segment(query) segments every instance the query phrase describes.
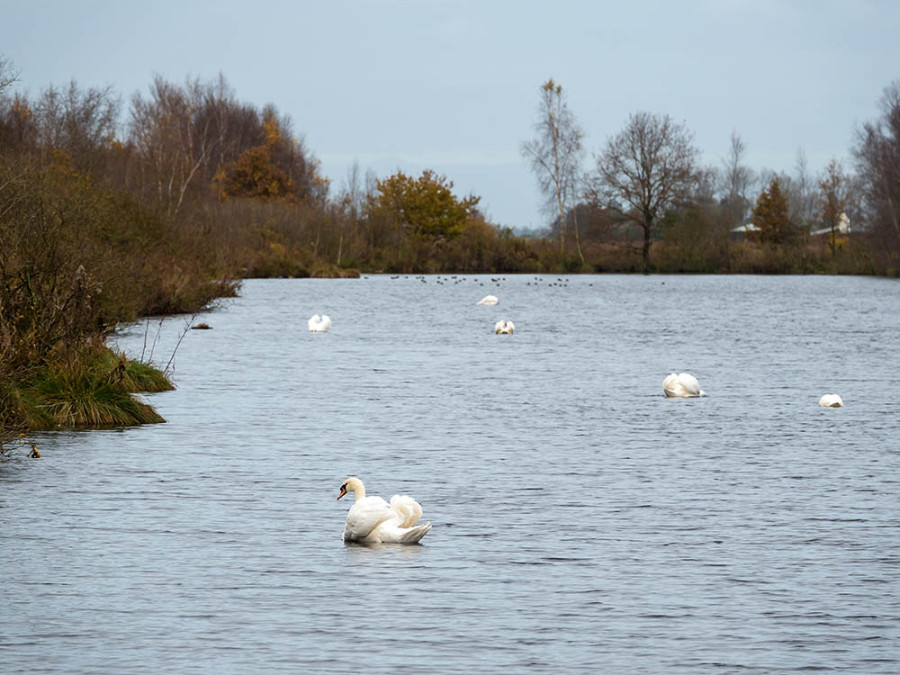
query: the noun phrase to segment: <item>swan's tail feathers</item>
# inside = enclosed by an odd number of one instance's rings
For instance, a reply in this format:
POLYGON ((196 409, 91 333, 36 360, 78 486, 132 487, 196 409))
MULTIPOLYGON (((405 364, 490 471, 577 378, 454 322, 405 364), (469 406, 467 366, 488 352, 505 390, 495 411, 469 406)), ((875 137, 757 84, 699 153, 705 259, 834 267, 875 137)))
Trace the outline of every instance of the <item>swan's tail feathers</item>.
POLYGON ((399 543, 409 544, 416 543, 422 539, 430 530, 431 526, 430 522, 426 522, 426 523, 409 528, 403 532, 399 539, 399 543))
POLYGON ((422 507, 411 497, 404 495, 394 495, 390 501, 391 510, 395 513, 399 522, 399 526, 405 528, 411 527, 421 519, 423 514, 422 507))

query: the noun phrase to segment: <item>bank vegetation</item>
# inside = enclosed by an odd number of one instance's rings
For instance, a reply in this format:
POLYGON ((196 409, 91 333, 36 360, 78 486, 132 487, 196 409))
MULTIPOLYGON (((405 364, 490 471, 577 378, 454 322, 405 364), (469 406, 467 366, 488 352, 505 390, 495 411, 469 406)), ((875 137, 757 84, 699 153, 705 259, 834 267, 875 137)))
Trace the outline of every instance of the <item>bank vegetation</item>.
POLYGON ((835 273, 897 275, 900 268, 900 86, 886 89, 880 117, 859 130, 852 172, 835 160, 821 176, 810 176, 800 155, 795 175, 753 171, 743 163, 747 147, 735 133, 728 158, 718 167, 701 167, 688 128, 664 115, 639 112, 595 154, 595 166, 584 168, 583 133, 567 106, 562 88, 551 80, 543 86, 534 139, 522 145, 549 205, 546 230, 527 233, 495 225, 479 209, 480 196, 456 194, 452 180, 434 171, 378 177, 355 166, 336 190, 288 117, 272 105, 258 106, 240 101, 226 80, 170 82, 160 76, 126 102, 111 88, 51 85, 33 97, 16 92, 13 65, 0 59, 0 441, 33 428, 108 426, 157 421, 159 416, 131 394, 173 386, 159 370, 110 350, 105 340, 118 324, 146 316, 200 311, 216 298, 236 294, 241 279, 252 277, 355 277, 362 273, 587 273, 610 272, 713 273, 835 273))

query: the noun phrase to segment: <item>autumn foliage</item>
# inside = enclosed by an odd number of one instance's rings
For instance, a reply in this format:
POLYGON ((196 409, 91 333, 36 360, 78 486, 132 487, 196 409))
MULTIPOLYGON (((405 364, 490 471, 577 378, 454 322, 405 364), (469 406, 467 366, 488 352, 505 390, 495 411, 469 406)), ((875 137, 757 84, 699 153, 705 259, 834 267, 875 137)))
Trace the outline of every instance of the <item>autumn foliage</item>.
POLYGON ((426 239, 452 239, 462 234, 468 220, 477 216, 476 207, 481 198, 472 195, 460 200, 452 193, 453 183, 429 170, 425 170, 419 178, 413 178, 400 172, 377 182, 376 191, 367 197, 366 214, 371 219, 384 221, 400 227, 406 235, 426 239))

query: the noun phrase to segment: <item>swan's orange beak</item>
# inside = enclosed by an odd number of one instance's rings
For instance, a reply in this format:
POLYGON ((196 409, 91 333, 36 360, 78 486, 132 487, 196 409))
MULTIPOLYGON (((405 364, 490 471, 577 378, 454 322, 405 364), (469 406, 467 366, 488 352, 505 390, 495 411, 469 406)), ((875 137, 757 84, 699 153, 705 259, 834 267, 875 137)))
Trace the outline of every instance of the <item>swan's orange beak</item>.
POLYGON ((340 488, 340 492, 337 498, 338 500, 342 498, 347 492, 346 488, 347 487, 343 486, 340 488))

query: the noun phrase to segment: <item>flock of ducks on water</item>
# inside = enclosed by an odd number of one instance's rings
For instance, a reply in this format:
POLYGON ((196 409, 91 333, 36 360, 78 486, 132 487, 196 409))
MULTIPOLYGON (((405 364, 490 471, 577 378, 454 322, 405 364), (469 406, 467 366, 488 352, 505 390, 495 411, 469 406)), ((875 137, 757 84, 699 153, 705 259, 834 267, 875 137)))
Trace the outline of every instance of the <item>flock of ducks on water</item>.
MULTIPOLYGON (((355 501, 348 513, 342 540, 351 543, 376 544, 383 543, 416 544, 432 529, 430 522, 419 524, 423 514, 421 505, 412 498, 405 495, 393 495, 389 503, 379 496, 367 496, 363 482, 358 477, 349 477, 341 485, 338 500, 351 491, 355 496, 355 501)), ((706 396, 695 376, 687 372, 673 373, 665 377, 662 386, 666 398, 693 398, 706 396)), ((308 320, 309 332, 327 332, 331 325, 329 316, 316 314, 308 320)), ((824 394, 817 404, 823 408, 834 408, 843 407, 843 402, 839 394, 824 394)), ((513 334, 515 329, 513 322, 502 319, 494 325, 495 334, 513 334)), ((495 295, 487 295, 475 304, 492 306, 500 303, 495 295)))

